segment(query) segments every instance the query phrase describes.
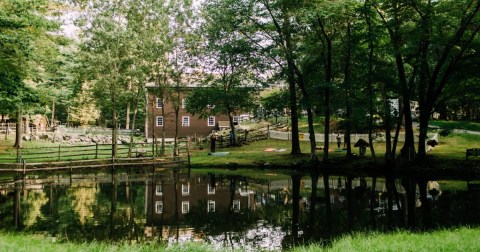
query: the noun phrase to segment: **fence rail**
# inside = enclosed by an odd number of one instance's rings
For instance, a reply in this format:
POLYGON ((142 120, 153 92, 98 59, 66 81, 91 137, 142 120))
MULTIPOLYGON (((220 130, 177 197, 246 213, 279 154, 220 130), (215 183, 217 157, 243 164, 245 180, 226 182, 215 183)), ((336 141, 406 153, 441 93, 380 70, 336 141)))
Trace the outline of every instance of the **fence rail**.
MULTIPOLYGON (((289 132, 270 130, 269 133, 269 138, 281 140, 292 140, 292 134, 293 133, 289 132)), ((368 140, 368 134, 351 134, 350 137, 352 143, 354 143, 361 139, 368 140)), ((299 133, 299 137, 300 141, 309 141, 309 133, 299 133)), ((385 141, 385 136, 377 133, 374 137, 374 141, 381 142, 385 141)), ((315 138, 316 142, 324 142, 325 138, 324 134, 315 134, 315 138)), ((337 134, 333 133, 329 135, 329 142, 336 142, 336 138, 337 134)), ((403 142, 405 138, 405 134, 400 132, 399 137, 399 142, 403 142)), ((343 136, 341 141, 344 142, 343 136)))

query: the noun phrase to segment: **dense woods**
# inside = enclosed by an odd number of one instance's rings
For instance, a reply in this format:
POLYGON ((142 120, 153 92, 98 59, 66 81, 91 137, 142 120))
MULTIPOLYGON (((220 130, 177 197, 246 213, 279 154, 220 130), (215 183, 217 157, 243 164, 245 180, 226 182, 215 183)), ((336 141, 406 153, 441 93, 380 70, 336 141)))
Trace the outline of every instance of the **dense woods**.
MULTIPOLYGON (((116 140, 117 128, 142 129, 146 116, 146 83, 153 83, 156 95, 180 106, 178 90, 194 82, 203 87, 189 97, 188 110, 203 117, 218 113, 229 114, 231 127, 236 110, 253 111, 260 105, 271 116, 289 114, 292 136, 291 155, 309 152, 313 161, 317 161, 317 142, 313 133, 331 133, 330 125, 333 117, 342 119, 341 130, 346 136, 347 156, 352 154, 349 134, 368 131, 370 143, 375 132, 383 131, 387 138, 386 161, 393 162, 397 145, 404 158, 425 158, 428 124, 434 112, 444 119, 480 120, 480 87, 478 83, 480 0, 414 0, 408 1, 386 0, 319 0, 315 1, 275 0, 206 0, 201 2, 173 0, 158 1, 142 0, 110 1, 85 0, 65 1, 40 1, 0 0, 0 111, 3 117, 20 118, 35 114, 45 114, 50 126, 61 123, 77 126, 93 124, 112 128, 112 137, 116 140), (310 150, 300 150, 298 120, 304 110, 309 124, 310 150), (285 87, 272 93, 278 98, 258 97, 259 91, 274 84, 285 87), (323 121, 325 132, 315 132, 312 122, 319 118, 323 121), (419 140, 414 142, 413 121, 419 121, 419 140), (397 144, 398 129, 406 131, 405 143, 397 144), (418 112, 410 109, 411 100, 419 103, 418 112), (67 37, 63 24, 69 22, 76 25, 70 27, 67 37), (392 100, 398 100, 399 108, 392 107, 392 100), (214 109, 207 110, 205 105, 217 104, 214 109)), ((328 140, 323 145, 323 162, 328 160, 328 140)))

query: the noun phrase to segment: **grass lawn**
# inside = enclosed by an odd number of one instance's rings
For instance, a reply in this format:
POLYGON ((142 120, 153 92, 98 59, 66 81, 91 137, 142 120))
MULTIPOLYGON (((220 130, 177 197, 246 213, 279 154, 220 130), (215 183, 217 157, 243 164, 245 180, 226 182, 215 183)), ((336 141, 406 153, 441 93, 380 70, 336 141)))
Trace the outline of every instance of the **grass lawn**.
MULTIPOLYGON (((397 231, 385 234, 375 233, 366 234, 360 233, 345 236, 334 240, 332 246, 325 248, 316 243, 305 246, 296 247, 289 251, 296 252, 333 251, 366 251, 364 252, 385 251, 480 251, 480 229, 463 227, 458 229, 444 230, 421 233, 414 233, 407 231, 397 231)), ((40 235, 28 235, 22 234, 0 233, 0 251, 39 251, 37 252, 92 251, 100 252, 107 251, 141 251, 145 252, 154 251, 184 251, 197 252, 217 251, 212 246, 201 243, 189 243, 182 245, 175 245, 168 248, 157 243, 145 244, 111 244, 99 242, 77 244, 68 242, 64 243, 56 242, 53 238, 40 235)), ((220 251, 232 251, 228 248, 220 251)))
MULTIPOLYGON (((246 165, 254 163, 286 164, 290 164, 298 162, 303 159, 308 161, 309 155, 309 142, 301 142, 301 149, 304 155, 299 157, 293 157, 289 155, 291 148, 291 143, 287 141, 270 139, 261 141, 253 142, 243 146, 218 149, 217 151, 226 152, 230 154, 223 156, 212 156, 208 155, 209 149, 192 151, 191 162, 196 165, 205 166, 213 164, 222 164, 235 163, 239 165, 246 165), (282 149, 287 149, 283 152, 265 152, 267 148, 282 149)), ((436 159, 457 160, 465 160, 465 150, 469 148, 480 148, 480 135, 476 135, 453 133, 445 137, 439 136, 439 144, 431 150, 428 154, 436 157, 436 159)), ((346 151, 338 152, 334 143, 332 142, 328 157, 334 160, 345 157, 346 151)), ((375 149, 376 155, 380 160, 385 154, 385 143, 375 143, 375 149)), ((368 160, 371 156, 369 149, 367 147, 366 158, 368 160)), ((317 153, 320 160, 323 155, 323 151, 319 150, 317 153)), ((399 155, 399 151, 403 144, 402 142, 397 147, 397 155, 399 155)), ((358 155, 358 147, 351 150, 358 155)), ((323 146, 323 143, 318 143, 317 146, 323 146)))
MULTIPOLYGON (((214 156, 208 155, 210 149, 196 150, 191 150, 191 163, 195 166, 204 166, 214 165, 219 166, 234 163, 240 166, 247 166, 263 164, 267 163, 273 165, 290 165, 305 160, 309 160, 309 142, 305 141, 301 141, 301 151, 306 154, 296 157, 290 156, 291 146, 291 142, 271 139, 252 142, 244 146, 217 149, 217 152, 229 152, 229 154, 224 156, 214 156), (266 149, 284 150, 267 152, 266 149)), ((439 136, 439 144, 428 153, 437 159, 456 160, 465 160, 465 150, 469 148, 480 148, 480 135, 473 135, 461 133, 452 133, 445 137, 439 136)), ((10 158, 15 163, 16 154, 16 149, 12 147, 14 142, 14 136, 10 135, 8 139, 4 139, 0 140, 0 161, 10 158)), ((55 147, 50 150, 57 150, 60 143, 53 143, 50 141, 24 141, 23 146, 26 148, 36 148, 45 149, 49 147, 55 147)), ((341 151, 336 148, 336 143, 330 144, 329 158, 333 160, 345 158, 346 151, 341 151)), ((385 153, 385 143, 375 143, 375 151, 380 163, 385 153)), ((371 156, 369 149, 367 149, 365 161, 369 160, 371 156)), ((323 150, 318 150, 317 154, 320 160, 323 154, 323 150)), ((351 147, 354 154, 358 154, 358 148, 351 147)), ((404 143, 400 143, 397 147, 397 156, 401 147, 404 143)), ((317 143, 317 146, 323 147, 323 143, 317 143)), ((61 146, 69 146, 65 142, 61 146)), ((472 157, 472 159, 479 159, 479 157, 472 157)))
POLYGON ((435 126, 445 129, 461 129, 475 131, 480 131, 480 123, 478 123, 467 121, 437 121, 431 120, 428 125, 435 126))

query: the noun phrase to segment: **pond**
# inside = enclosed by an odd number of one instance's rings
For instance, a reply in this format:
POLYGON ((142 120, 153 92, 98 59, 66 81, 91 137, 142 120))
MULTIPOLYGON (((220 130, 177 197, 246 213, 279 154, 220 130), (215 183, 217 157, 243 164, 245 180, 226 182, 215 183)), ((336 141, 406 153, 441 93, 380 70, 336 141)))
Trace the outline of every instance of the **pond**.
POLYGON ((347 232, 373 230, 385 231, 408 226, 420 230, 467 225, 478 225, 480 221, 480 186, 470 181, 428 181, 426 195, 417 190, 408 190, 408 179, 390 181, 383 178, 325 175, 313 180, 310 176, 298 174, 288 175, 272 172, 258 173, 253 177, 240 176, 238 171, 200 172, 173 171, 141 172, 135 169, 121 171, 71 174, 64 173, 29 175, 21 179, 1 179, 0 184, 0 224, 3 229, 45 234, 52 239, 83 242, 97 240, 147 242, 152 241, 170 244, 188 241, 205 241, 216 247, 243 248, 252 251, 261 249, 279 251, 307 241, 328 241, 347 232))

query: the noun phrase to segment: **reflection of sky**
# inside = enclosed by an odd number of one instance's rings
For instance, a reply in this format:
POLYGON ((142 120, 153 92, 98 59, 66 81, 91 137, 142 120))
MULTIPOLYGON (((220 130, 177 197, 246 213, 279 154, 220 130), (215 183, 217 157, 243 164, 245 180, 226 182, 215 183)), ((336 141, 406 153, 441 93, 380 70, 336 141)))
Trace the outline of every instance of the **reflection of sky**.
POLYGON ((269 250, 274 251, 278 251, 282 250, 282 241, 286 234, 280 227, 274 227, 270 225, 259 223, 256 228, 252 229, 246 230, 245 234, 240 234, 231 232, 226 234, 214 236, 209 236, 206 238, 208 242, 212 244, 215 248, 219 250, 225 248, 225 247, 233 249, 241 249, 247 251, 269 250))
POLYGON ((172 229, 167 228, 168 237, 168 244, 173 245, 177 244, 177 241, 181 244, 188 242, 194 242, 205 241, 213 246, 217 250, 225 250, 225 248, 235 250, 240 249, 243 251, 282 251, 282 242, 286 235, 286 232, 282 231, 281 227, 276 227, 266 224, 265 221, 259 221, 256 226, 241 233, 235 232, 227 232, 219 235, 211 236, 207 236, 201 239, 202 234, 195 233, 194 228, 183 228, 179 229, 179 235, 177 240, 174 228, 172 229))

